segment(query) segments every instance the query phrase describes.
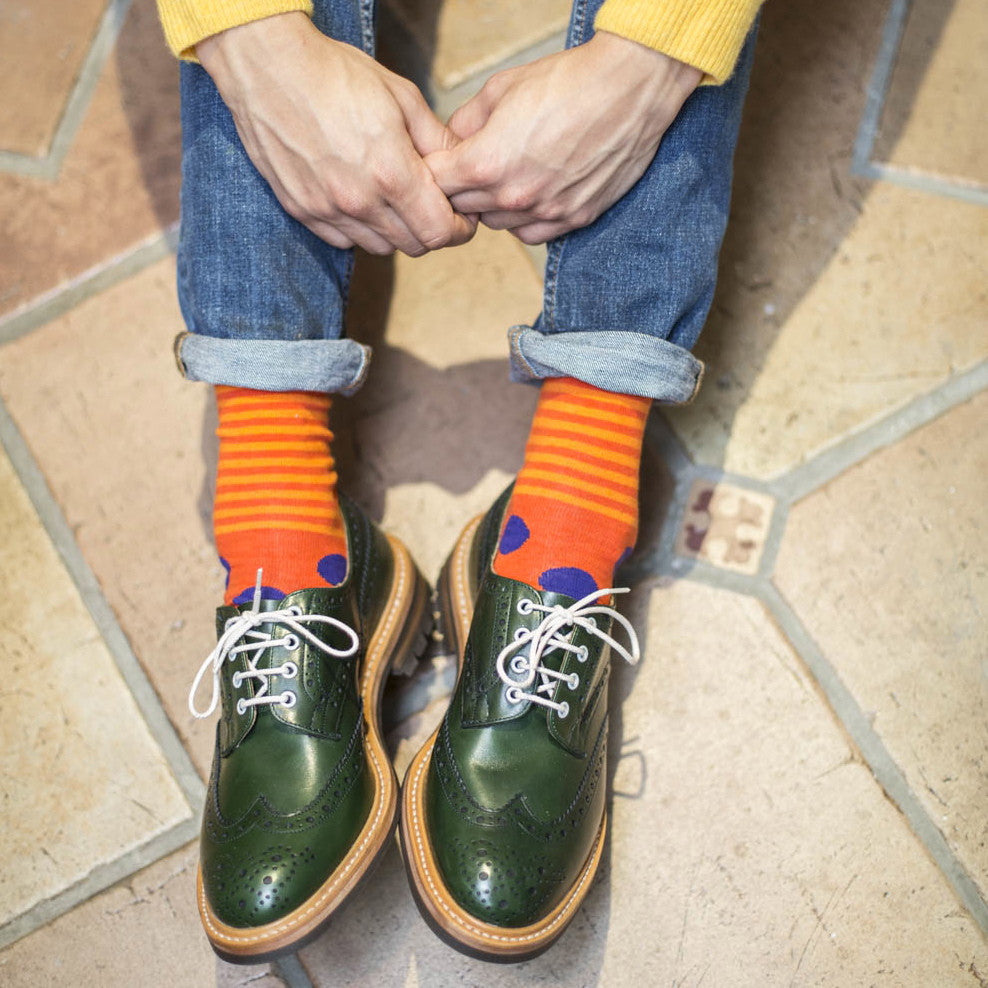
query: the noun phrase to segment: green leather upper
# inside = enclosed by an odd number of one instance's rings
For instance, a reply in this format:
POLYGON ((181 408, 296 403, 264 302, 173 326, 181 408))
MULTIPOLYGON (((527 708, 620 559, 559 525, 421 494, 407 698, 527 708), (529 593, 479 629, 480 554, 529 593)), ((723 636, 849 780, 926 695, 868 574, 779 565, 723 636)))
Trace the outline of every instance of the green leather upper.
MULTIPOLYGON (((350 502, 342 502, 348 537, 349 576, 340 587, 299 590, 280 601, 261 601, 261 610, 274 611, 296 606, 305 614, 318 614, 342 620, 360 635, 360 652, 347 658, 332 656, 303 640, 293 652, 280 647, 266 649, 256 664, 258 668, 276 668, 291 660, 298 666, 297 676, 270 676, 268 694, 295 693, 295 706, 250 706, 238 713, 236 701, 255 696, 257 681, 248 677, 235 687, 232 676, 249 668, 244 652, 223 664, 220 679, 222 709, 201 832, 201 868, 204 887, 212 910, 220 920, 234 927, 253 927, 279 919, 309 898, 344 859, 366 819, 375 794, 363 747, 363 724, 358 679, 363 649, 380 616, 391 579, 393 562, 388 541, 350 502)), ((306 628, 336 650, 345 650, 351 639, 338 628, 313 622, 306 628)), ((228 619, 250 609, 251 605, 219 608, 216 628, 221 633, 228 619)), ((283 624, 262 624, 258 630, 280 640, 291 633, 283 624)))
POLYGON ((518 602, 524 599, 548 606, 570 607, 575 601, 565 595, 543 592, 490 571, 505 498, 500 499, 477 532, 473 560, 479 585, 460 678, 433 750, 427 786, 426 811, 430 843, 449 892, 464 909, 482 921, 505 927, 525 926, 543 917, 566 895, 581 872, 597 834, 604 809, 609 651, 598 636, 577 627, 569 640, 575 647, 585 646, 589 656, 582 662, 574 652, 558 649, 544 653, 542 665, 579 677, 578 688, 560 681, 554 699, 570 704, 567 717, 530 701, 511 703, 496 669, 497 657, 519 628, 534 629, 545 616, 538 611, 519 613, 518 602))

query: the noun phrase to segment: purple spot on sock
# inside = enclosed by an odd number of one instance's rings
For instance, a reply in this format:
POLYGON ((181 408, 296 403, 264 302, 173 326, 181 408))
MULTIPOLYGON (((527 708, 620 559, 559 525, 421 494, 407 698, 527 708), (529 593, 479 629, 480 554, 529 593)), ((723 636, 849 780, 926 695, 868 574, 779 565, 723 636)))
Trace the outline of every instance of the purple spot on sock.
POLYGON ((226 572, 226 577, 224 591, 228 590, 230 581, 231 571, 231 564, 224 558, 219 556, 219 560, 226 572))
POLYGON ((615 564, 615 569, 619 568, 622 565, 629 559, 633 551, 634 546, 628 546, 622 553, 615 564))
POLYGON ((531 531, 521 517, 516 515, 511 515, 506 524, 500 541, 498 550, 501 555, 507 555, 519 549, 528 539, 531 531))
POLYGON ((539 586, 544 590, 552 592, 565 594, 575 599, 579 599, 599 589, 598 585, 587 571, 574 567, 560 567, 544 571, 539 577, 539 586))
POLYGON ((341 554, 336 553, 323 556, 317 564, 317 570, 320 576, 330 585, 337 586, 344 581, 347 571, 347 558, 341 554))
MULTIPOLYGON (((260 595, 262 600, 281 600, 286 596, 285 592, 273 586, 262 585, 260 589, 260 595)), ((251 586, 240 592, 233 600, 233 604, 238 605, 251 603, 254 598, 255 588, 251 586)))

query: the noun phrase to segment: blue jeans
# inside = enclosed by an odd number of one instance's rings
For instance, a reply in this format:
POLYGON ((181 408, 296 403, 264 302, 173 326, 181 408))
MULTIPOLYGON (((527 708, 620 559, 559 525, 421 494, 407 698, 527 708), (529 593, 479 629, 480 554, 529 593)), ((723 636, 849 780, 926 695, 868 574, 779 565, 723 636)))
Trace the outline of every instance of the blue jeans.
MULTIPOLYGON (((704 87, 693 93, 664 137, 653 163, 635 186, 595 222, 549 243, 542 312, 531 326, 514 326, 509 333, 512 380, 529 380, 569 375, 606 390, 643 396, 671 403, 689 401, 699 386, 703 365, 690 353, 706 318, 714 291, 718 256, 728 213, 733 155, 753 50, 753 31, 731 80, 719 87, 704 87)), ((175 341, 179 366, 189 379, 263 390, 309 390, 350 394, 363 383, 371 350, 343 335, 343 320, 353 263, 352 252, 325 244, 285 213, 244 151, 230 115, 207 73, 196 64, 182 63, 183 185, 178 270, 179 300, 188 330, 175 341)), ((374 0, 315 0, 315 24, 323 33, 374 53, 374 0)), ((567 43, 572 47, 589 39, 600 0, 575 0, 567 43)))

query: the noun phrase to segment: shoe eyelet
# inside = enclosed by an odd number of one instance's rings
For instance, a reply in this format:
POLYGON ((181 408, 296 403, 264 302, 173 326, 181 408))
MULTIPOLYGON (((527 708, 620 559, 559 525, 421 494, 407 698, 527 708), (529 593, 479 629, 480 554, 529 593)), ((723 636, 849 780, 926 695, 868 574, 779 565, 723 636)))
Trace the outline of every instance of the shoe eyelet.
POLYGON ((575 672, 569 676, 568 681, 568 686, 571 692, 579 689, 580 684, 580 680, 579 676, 575 672))
POLYGON ((245 700, 241 698, 241 699, 237 701, 236 708, 237 714, 243 716, 246 712, 247 708, 245 700))
POLYGON ((578 653, 576 654, 577 662, 584 663, 588 660, 589 656, 589 651, 588 646, 584 645, 580 647, 578 653))
POLYGON ((516 609, 518 613, 524 616, 530 615, 534 609, 534 602, 527 598, 522 598, 517 602, 516 609))
POLYGON ((297 694, 291 691, 286 691, 281 694, 280 701, 281 706, 290 709, 296 706, 297 702, 297 694))
POLYGON ((568 702, 563 701, 558 708, 557 712, 560 719, 565 720, 570 712, 570 708, 568 702))
POLYGON ((528 673, 528 664, 524 656, 520 655, 515 655, 511 660, 509 664, 509 670, 516 674, 528 673))
POLYGON ((301 644, 300 638, 294 634, 290 634, 283 637, 279 642, 280 646, 288 651, 293 652, 299 648, 301 644))
POLYGON ((591 627, 596 628, 597 624, 595 617, 591 616, 586 619, 586 621, 591 627))
POLYGON ((524 628, 517 628, 514 634, 514 640, 520 640, 527 637, 530 637, 530 633, 528 629, 524 628))
POLYGON ((521 703, 523 698, 521 690, 517 687, 509 687, 505 692, 505 697, 510 704, 515 705, 521 703))
POLYGON ((285 678, 292 679, 296 678, 298 674, 298 666, 293 662, 286 662, 282 667, 281 675, 285 678))
POLYGON ((287 608, 288 613, 295 617, 301 617, 304 613, 302 609, 299 605, 292 605, 287 608))
POLYGON ((234 689, 240 688, 243 680, 243 674, 238 671, 232 675, 231 679, 231 683, 234 689))

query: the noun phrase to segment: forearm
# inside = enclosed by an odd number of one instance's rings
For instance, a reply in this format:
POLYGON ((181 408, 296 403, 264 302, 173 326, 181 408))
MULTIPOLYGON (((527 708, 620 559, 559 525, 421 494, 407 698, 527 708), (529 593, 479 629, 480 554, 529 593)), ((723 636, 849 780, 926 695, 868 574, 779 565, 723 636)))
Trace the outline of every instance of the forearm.
POLYGON ((702 84, 720 84, 730 77, 742 45, 763 0, 606 0, 595 18, 595 27, 632 40, 700 69, 704 74, 702 84))
POLYGON ((195 46, 206 38, 231 28, 278 14, 295 11, 300 11, 311 16, 312 10, 312 0, 157 0, 159 15, 168 45, 176 56, 190 60, 196 60, 195 46))

